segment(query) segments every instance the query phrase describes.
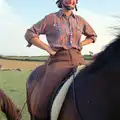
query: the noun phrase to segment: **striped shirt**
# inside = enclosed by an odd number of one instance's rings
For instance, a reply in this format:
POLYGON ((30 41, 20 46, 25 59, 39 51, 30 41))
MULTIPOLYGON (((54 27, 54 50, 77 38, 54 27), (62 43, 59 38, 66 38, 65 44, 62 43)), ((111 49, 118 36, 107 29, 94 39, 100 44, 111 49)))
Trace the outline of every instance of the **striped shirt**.
POLYGON ((40 34, 46 35, 47 40, 50 46, 53 50, 57 50, 59 48, 63 48, 68 49, 74 47, 80 49, 81 49, 80 46, 81 36, 84 35, 88 38, 93 39, 93 42, 95 42, 97 36, 95 32, 91 26, 85 20, 85 19, 80 16, 76 15, 73 12, 69 18, 64 14, 62 9, 61 8, 58 12, 52 13, 48 15, 47 15, 41 20, 32 26, 31 28, 27 29, 27 30, 25 34, 25 38, 28 42, 28 46, 30 46, 32 45, 31 40, 33 37, 39 37, 40 34))

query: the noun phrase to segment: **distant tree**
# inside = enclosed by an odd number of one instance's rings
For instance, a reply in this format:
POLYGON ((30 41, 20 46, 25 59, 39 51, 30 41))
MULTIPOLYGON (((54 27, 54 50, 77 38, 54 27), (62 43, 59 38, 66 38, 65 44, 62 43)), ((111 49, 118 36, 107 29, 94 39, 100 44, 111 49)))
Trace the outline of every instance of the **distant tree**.
POLYGON ((90 56, 94 55, 93 54, 93 52, 91 51, 89 51, 90 56))

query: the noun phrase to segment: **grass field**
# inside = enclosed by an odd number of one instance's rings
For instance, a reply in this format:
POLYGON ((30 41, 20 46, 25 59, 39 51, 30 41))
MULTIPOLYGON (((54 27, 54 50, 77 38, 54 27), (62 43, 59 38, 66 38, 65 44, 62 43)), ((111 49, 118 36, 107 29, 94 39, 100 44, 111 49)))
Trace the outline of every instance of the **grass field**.
MULTIPOLYGON (((12 72, 8 71, 0 71, 0 88, 5 91, 5 92, 15 103, 16 104, 17 104, 21 109, 26 100, 26 80, 30 72, 31 71, 19 71, 21 72, 17 71, 12 72)), ((23 113, 23 120, 29 120, 29 115, 25 106, 25 110, 24 108, 22 115, 23 113)), ((0 116, 0 120, 6 120, 3 118, 5 118, 1 112, 0 116)))
MULTIPOLYGON (((21 109, 23 105, 26 101, 26 82, 27 78, 31 71, 32 70, 38 66, 44 63, 42 62, 32 62, 22 61, 8 60, 0 59, 0 65, 4 66, 3 67, 3 69, 15 69, 19 68, 23 70, 21 71, 0 71, 0 89, 4 90, 5 92, 13 101, 17 105, 18 105, 21 109)), ((27 111, 27 106, 26 106, 22 114, 23 114, 23 119, 21 120, 29 120, 29 113, 27 111)), ((6 120, 3 113, 0 113, 0 120, 6 120)))
MULTIPOLYGON (((0 71, 0 88, 5 91, 5 92, 13 101, 17 105, 21 108, 22 108, 22 107, 26 101, 26 82, 27 78, 31 71, 32 70, 38 66, 42 64, 44 63, 42 62, 37 61, 39 62, 32 61, 28 62, 29 61, 22 61, 12 60, 0 59, 0 65, 2 65, 3 69, 17 69, 19 68, 23 70, 21 71, 0 71)), ((27 111, 27 106, 26 106, 22 114, 23 116, 22 120, 29 120, 29 115, 27 111)), ((1 112, 0 115, 0 120, 6 120, 3 114, 1 112)))
POLYGON ((0 55, 1 60, 2 59, 11 60, 15 60, 28 61, 44 61, 48 59, 48 56, 2 56, 0 55))

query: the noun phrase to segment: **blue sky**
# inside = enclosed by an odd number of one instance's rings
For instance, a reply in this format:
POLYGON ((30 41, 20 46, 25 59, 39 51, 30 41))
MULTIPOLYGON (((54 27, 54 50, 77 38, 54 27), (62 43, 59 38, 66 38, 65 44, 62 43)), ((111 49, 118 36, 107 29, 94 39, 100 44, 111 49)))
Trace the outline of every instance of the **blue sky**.
MULTIPOLYGON (((46 52, 35 47, 27 48, 26 45, 27 44, 24 38, 25 30, 38 21, 46 15, 52 12, 55 12, 59 10, 56 5, 55 2, 57 1, 53 0, 42 0, 44 1, 38 0, 0 0, 0 27, 3 29, 0 29, 0 33, 2 33, 0 37, 0 54, 13 55, 31 55, 29 56, 36 55, 44 55, 48 54, 46 52)), ((119 15, 120 17, 120 1, 118 0, 111 0, 113 1, 107 0, 79 0, 78 6, 78 10, 77 14, 85 18, 95 30, 96 31, 98 35, 97 42, 94 44, 84 47, 83 54, 85 53, 86 54, 90 52, 88 51, 92 51, 95 53, 100 51, 105 45, 109 43, 112 38, 113 38, 108 30, 108 26, 115 25, 118 23, 116 21, 112 19, 112 15, 119 15)), ((47 43, 45 36, 41 36, 41 40, 43 40, 47 43)))
MULTIPOLYGON (((22 16, 24 17, 22 18, 28 22, 33 21, 31 20, 36 21, 37 19, 35 18, 40 18, 47 14, 51 13, 49 12, 54 12, 58 10, 58 9, 55 3, 55 0, 18 0, 20 1, 16 0, 7 0, 8 4, 12 6, 14 10, 22 16), (32 19, 29 19, 30 18, 32 19)), ((80 8, 84 8, 94 12, 98 14, 107 14, 114 13, 120 11, 120 0, 110 0, 112 1, 108 0, 77 0, 79 1, 78 4, 79 11, 82 9, 80 8)))

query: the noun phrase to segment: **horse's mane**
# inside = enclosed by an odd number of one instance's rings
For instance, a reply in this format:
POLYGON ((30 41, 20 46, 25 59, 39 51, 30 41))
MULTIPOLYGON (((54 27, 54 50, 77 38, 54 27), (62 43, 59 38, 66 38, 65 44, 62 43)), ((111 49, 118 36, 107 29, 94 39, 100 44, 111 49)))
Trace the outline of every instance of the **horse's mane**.
POLYGON ((112 60, 115 59, 119 59, 115 56, 118 55, 118 51, 120 55, 120 34, 118 34, 116 38, 109 44, 107 45, 104 51, 100 52, 98 56, 97 55, 96 60, 84 69, 83 68, 84 73, 85 71, 91 73, 99 71, 101 69, 108 63, 112 60))

